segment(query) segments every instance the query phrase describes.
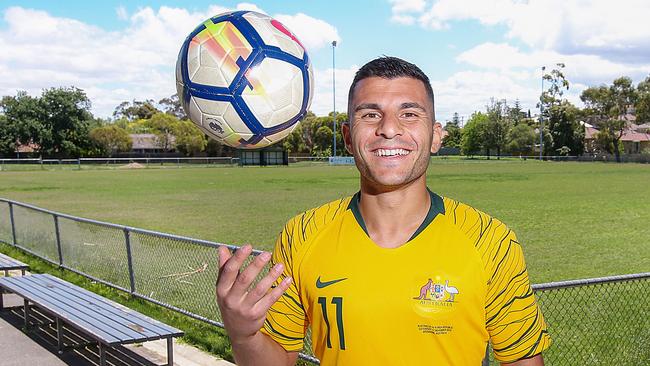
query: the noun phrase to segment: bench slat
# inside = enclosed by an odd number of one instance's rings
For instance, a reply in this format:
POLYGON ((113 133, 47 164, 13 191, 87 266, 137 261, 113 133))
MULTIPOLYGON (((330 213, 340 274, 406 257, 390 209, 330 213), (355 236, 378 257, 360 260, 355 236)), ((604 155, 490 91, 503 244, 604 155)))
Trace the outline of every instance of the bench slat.
MULTIPOLYGON (((130 309, 120 304, 107 299, 90 291, 84 289, 84 291, 77 293, 78 297, 87 301, 102 303, 106 308, 107 313, 110 313, 112 317, 118 317, 141 326, 146 329, 161 336, 176 335, 182 335, 182 331, 130 309)), ((53 276, 47 278, 57 282, 62 286, 65 287, 71 291, 80 287, 53 276)))
POLYGON ((28 269, 29 265, 8 256, 1 253, 0 254, 0 270, 7 270, 24 269, 28 269))
MULTIPOLYGON (((94 326, 89 326, 90 324, 75 314, 70 313, 68 309, 62 308, 59 304, 55 304, 49 299, 47 295, 44 296, 40 294, 34 293, 33 289, 23 282, 11 281, 12 283, 7 283, 6 278, 0 278, 0 285, 48 311, 54 314, 60 318, 80 329, 100 339, 104 342, 110 344, 114 344, 123 340, 94 326)), ((12 279, 22 277, 12 277, 12 279)))
POLYGON ((182 332, 150 318, 126 308, 121 305, 74 285, 50 275, 33 275, 22 277, 0 278, 1 285, 24 297, 92 335, 99 337, 104 342, 110 344, 151 340, 171 336, 182 335, 182 332), (159 325, 164 325, 164 329, 159 325))
POLYGON ((68 292, 66 288, 61 288, 48 279, 33 277, 25 280, 24 282, 29 282, 33 287, 34 291, 44 299, 53 305, 58 306, 60 310, 71 316, 77 316, 92 327, 111 335, 123 342, 131 340, 155 337, 160 335, 150 332, 145 332, 136 325, 129 322, 116 320, 109 316, 103 308, 92 302, 84 301, 78 298, 74 292, 68 292))

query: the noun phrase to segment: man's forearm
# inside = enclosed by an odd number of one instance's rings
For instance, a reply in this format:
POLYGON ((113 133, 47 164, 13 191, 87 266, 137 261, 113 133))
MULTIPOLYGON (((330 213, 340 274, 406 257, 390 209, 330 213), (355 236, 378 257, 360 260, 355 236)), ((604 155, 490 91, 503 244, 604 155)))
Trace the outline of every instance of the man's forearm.
POLYGON ((297 352, 288 352, 272 339, 261 332, 257 332, 252 338, 242 342, 232 342, 233 351, 233 355, 238 366, 257 366, 261 365, 278 366, 293 366, 297 359, 297 352))

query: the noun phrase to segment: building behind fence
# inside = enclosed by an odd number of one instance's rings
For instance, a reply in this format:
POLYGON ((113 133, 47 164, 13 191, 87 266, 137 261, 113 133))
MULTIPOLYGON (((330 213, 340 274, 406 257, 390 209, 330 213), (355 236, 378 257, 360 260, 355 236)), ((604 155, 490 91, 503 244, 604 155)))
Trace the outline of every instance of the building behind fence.
MULTIPOLYGON (((113 224, 71 216, 0 198, 0 242, 17 247, 48 262, 143 299, 219 327, 224 327, 214 297, 214 286, 218 273, 216 248, 225 245, 235 250, 234 246, 113 224)), ((547 365, 650 365, 650 272, 637 274, 533 285, 536 297, 548 323, 553 345, 544 355, 547 365)), ((308 336, 305 353, 300 356, 308 361, 317 362, 311 355, 311 343, 308 336)))

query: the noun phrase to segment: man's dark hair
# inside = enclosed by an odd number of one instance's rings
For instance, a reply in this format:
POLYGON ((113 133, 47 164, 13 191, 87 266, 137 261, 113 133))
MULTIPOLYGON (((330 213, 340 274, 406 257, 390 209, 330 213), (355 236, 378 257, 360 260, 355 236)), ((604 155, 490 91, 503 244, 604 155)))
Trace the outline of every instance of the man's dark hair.
MULTIPOLYGON (((348 118, 352 118, 354 111, 350 110, 354 91, 358 82, 369 77, 378 77, 388 79, 392 79, 402 77, 407 77, 416 79, 422 81, 433 106, 434 106, 434 94, 429 79, 423 71, 416 65, 396 57, 386 56, 382 56, 371 61, 362 66, 356 73, 353 81, 350 87, 348 97, 348 118)), ((435 108, 433 108, 433 113, 432 120, 435 120, 435 108)))

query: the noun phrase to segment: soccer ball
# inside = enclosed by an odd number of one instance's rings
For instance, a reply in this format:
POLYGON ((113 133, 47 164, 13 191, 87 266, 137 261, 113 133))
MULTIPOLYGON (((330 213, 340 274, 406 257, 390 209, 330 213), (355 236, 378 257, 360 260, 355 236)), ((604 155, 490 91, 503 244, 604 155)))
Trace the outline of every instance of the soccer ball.
POLYGON ((279 22, 266 15, 250 11, 236 11, 221 14, 206 20, 190 33, 181 47, 176 66, 176 82, 178 95, 189 118, 209 136, 229 146, 247 149, 261 148, 277 142, 287 136, 307 113, 313 93, 313 73, 310 60, 303 46, 293 34, 279 22))

